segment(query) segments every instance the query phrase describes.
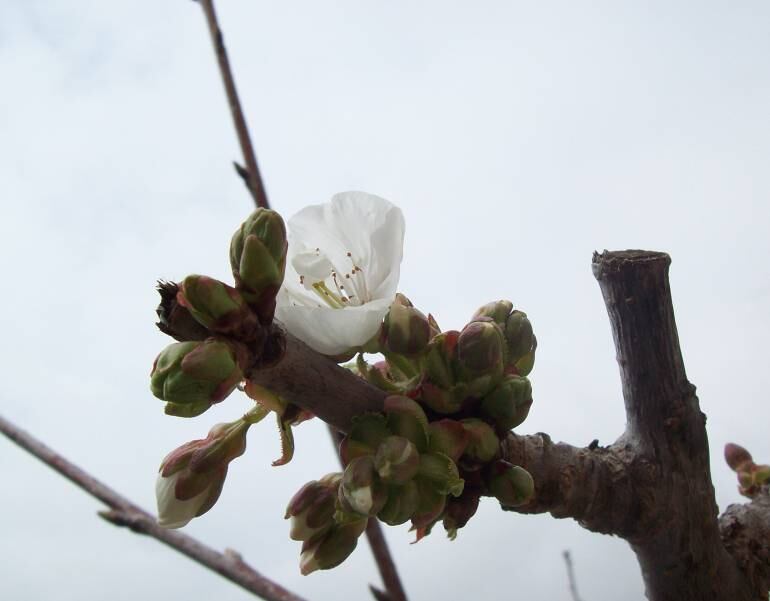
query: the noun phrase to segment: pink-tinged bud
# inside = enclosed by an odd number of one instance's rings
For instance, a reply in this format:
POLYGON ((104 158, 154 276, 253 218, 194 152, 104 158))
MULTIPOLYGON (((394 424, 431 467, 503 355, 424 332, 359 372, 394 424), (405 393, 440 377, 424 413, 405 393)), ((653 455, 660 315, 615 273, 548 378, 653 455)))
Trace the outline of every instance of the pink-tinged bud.
POLYGON ((444 419, 430 423, 429 427, 430 437, 430 451, 441 453, 449 457, 456 463, 465 450, 470 440, 470 436, 463 425, 459 422, 451 419, 444 419))
POLYGON ((427 449, 428 439, 428 419, 422 407, 415 401, 407 397, 398 395, 393 395, 386 398, 384 402, 384 410, 386 415, 388 428, 393 434, 404 437, 414 444, 419 452, 423 452, 427 449))
POLYGON ((489 489, 492 495, 498 499, 503 507, 515 507, 528 503, 534 496, 534 482, 530 474, 522 467, 513 465, 503 460, 498 460, 489 467, 487 476, 489 489))
POLYGON ((499 382, 503 375, 505 366, 505 342, 500 327, 488 318, 479 318, 479 321, 471 322, 464 327, 458 339, 457 363, 458 367, 457 374, 459 380, 467 385, 469 395, 477 398, 485 395, 499 382))
POLYGON ((412 524, 412 529, 417 530, 418 534, 416 542, 422 538, 429 529, 440 517, 446 505, 446 495, 437 491, 431 482, 419 478, 415 480, 418 488, 419 498, 419 502, 417 510, 411 518, 412 524))
POLYGON ((528 379, 520 376, 508 375, 482 400, 481 409, 483 414, 493 420, 498 428, 507 431, 520 425, 526 418, 532 403, 532 388, 528 379))
POLYGON ((312 481, 303 486, 290 501, 286 511, 285 518, 291 518, 290 539, 300 541, 306 541, 333 527, 335 523, 334 518, 336 501, 342 474, 331 474, 318 481, 312 481))
POLYGON ((420 355, 426 348, 430 339, 439 332, 433 329, 429 319, 424 314, 414 307, 407 297, 398 293, 396 297, 384 319, 380 332, 379 343, 384 352, 394 353, 410 357, 420 355))
POLYGON ((364 518, 357 520, 335 525, 324 534, 303 543, 300 561, 300 570, 303 575, 307 575, 317 570, 323 570, 335 567, 343 562, 353 551, 357 545, 357 540, 365 530, 369 519, 364 518))
POLYGON ((475 321, 481 318, 490 318, 502 328, 504 329, 508 318, 513 308, 513 304, 507 300, 500 300, 488 303, 479 308, 474 314, 471 321, 475 321))
POLYGON ((286 229, 280 214, 268 209, 259 208, 247 219, 235 233, 232 239, 230 249, 230 261, 237 288, 255 311, 261 323, 267 325, 272 322, 275 306, 275 299, 283 281, 285 269, 287 246, 286 229))
POLYGON ((226 398, 243 378, 237 354, 243 351, 232 343, 210 337, 205 342, 186 342, 172 344, 162 351, 155 360, 151 374, 151 390, 155 396, 167 402, 166 413, 188 417, 200 414, 212 404, 220 402, 226 398))
POLYGON ((729 467, 734 471, 745 471, 754 463, 751 455, 746 449, 739 445, 732 443, 725 444, 724 453, 725 459, 729 467))
POLYGON ((254 340, 261 332, 255 315, 251 310, 242 296, 236 289, 210 277, 199 275, 192 275, 186 277, 180 286, 177 296, 178 303, 189 310, 190 314, 202 325, 212 332, 234 337, 240 340, 254 340))
POLYGON ((443 516, 443 524, 448 536, 452 540, 456 539, 457 530, 465 526, 470 519, 476 512, 479 504, 480 496, 479 491, 467 489, 458 498, 448 497, 446 507, 443 516))
POLYGON ((376 515, 380 520, 389 525, 399 525, 408 521, 414 515, 418 508, 420 500, 418 487, 415 481, 411 480, 402 486, 390 487, 388 491, 388 498, 384 508, 376 515))
POLYGON ((162 462, 156 485, 156 492, 159 525, 166 528, 178 528, 187 524, 190 520, 203 514, 214 505, 221 492, 230 462, 245 451, 246 442, 245 435, 250 425, 241 420, 228 424, 219 424, 213 427, 206 439, 191 441, 171 452, 162 462))
POLYGON ((507 369, 518 375, 525 376, 529 374, 533 368, 537 343, 533 331, 532 326, 525 313, 518 310, 512 310, 514 305, 509 301, 502 300, 493 302, 483 306, 474 315, 471 321, 482 321, 489 318, 501 328, 506 342, 507 369))
POLYGON ((426 380, 438 387, 447 389, 455 384, 455 378, 452 366, 456 353, 457 346, 460 333, 456 331, 451 330, 435 336, 430 342, 424 360, 424 372, 426 380))
POLYGON ((383 441, 378 448, 374 460, 374 465, 380 478, 389 485, 403 485, 415 476, 420 466, 420 454, 414 444, 402 436, 390 436, 383 441))
POLYGON ((387 489, 380 479, 375 468, 373 456, 363 456, 352 460, 346 467, 343 475, 340 491, 352 511, 358 514, 368 516, 374 516, 381 510, 387 500, 387 489))
POLYGON ((461 422, 469 436, 469 441, 467 446, 463 455, 463 459, 467 459, 474 463, 487 463, 493 459, 498 453, 500 448, 500 441, 491 426, 479 419, 473 418, 461 420, 461 422))

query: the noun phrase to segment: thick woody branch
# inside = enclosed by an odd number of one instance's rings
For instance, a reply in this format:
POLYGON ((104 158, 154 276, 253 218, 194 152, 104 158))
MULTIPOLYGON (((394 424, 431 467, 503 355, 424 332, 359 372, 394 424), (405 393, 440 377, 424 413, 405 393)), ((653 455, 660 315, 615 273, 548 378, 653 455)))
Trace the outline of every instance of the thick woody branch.
MULTIPOLYGON (((729 505, 718 521, 723 543, 742 571, 746 574, 752 589, 760 592, 770 590, 770 489, 766 488, 749 503, 729 505)), ((765 601, 766 595, 761 598, 765 601)))
POLYGON ((161 528, 154 517, 134 504, 124 497, 10 422, 0 416, 0 431, 18 445, 82 489, 108 506, 110 510, 100 512, 100 516, 114 525, 127 527, 134 532, 150 536, 182 553, 205 567, 219 574, 248 591, 268 601, 303 601, 302 598, 263 576, 243 561, 239 554, 231 550, 221 553, 179 531, 161 528))
POLYGON ((630 474, 638 500, 634 511, 639 527, 624 535, 636 553, 642 569, 648 598, 654 601, 675 601, 708 599, 730 601, 756 598, 757 591, 752 591, 721 542, 717 519, 717 509, 710 473, 705 421, 692 385, 687 381, 679 345, 668 278, 669 256, 663 253, 643 251, 620 251, 593 255, 593 270, 601 289, 609 316, 619 364, 627 418, 626 432, 616 444, 634 458, 628 466, 640 468, 630 474))

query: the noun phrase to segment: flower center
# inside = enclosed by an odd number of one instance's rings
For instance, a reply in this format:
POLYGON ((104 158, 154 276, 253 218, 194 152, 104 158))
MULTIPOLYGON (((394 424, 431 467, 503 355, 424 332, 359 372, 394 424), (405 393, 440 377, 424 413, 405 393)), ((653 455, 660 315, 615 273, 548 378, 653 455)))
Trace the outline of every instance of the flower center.
POLYGON ((363 271, 353 257, 351 252, 347 252, 346 256, 350 263, 350 271, 340 273, 325 253, 316 247, 316 250, 299 253, 293 258, 292 263, 299 276, 300 282, 307 290, 311 291, 329 307, 335 309, 343 309, 349 306, 359 306, 371 301, 363 271))

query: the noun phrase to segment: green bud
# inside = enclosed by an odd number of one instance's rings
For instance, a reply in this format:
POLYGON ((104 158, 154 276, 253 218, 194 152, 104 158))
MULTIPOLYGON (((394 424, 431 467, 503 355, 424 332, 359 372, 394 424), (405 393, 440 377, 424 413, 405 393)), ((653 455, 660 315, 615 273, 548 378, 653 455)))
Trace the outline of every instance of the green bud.
POLYGON ((359 353, 356 362, 356 369, 359 375, 372 385, 387 393, 392 393, 397 394, 404 391, 404 386, 394 381, 391 373, 386 362, 382 361, 377 362, 372 365, 368 364, 364 358, 363 353, 359 353))
POLYGON ((770 466, 762 464, 764 465, 755 465, 753 474, 755 482, 760 486, 767 484, 770 480, 770 466))
MULTIPOLYGON (((229 395, 243 378, 235 352, 229 343, 209 337, 205 342, 185 342, 172 344, 162 351, 155 360, 151 374, 151 390, 155 396, 172 405, 189 405, 192 413, 197 415, 213 404, 220 402, 229 395)), ((170 411, 167 406, 167 412, 176 415, 186 415, 184 408, 173 407, 170 411)))
POLYGON ((491 426, 479 419, 473 418, 468 418, 461 421, 469 437, 469 441, 463 456, 475 463, 486 463, 490 461, 498 454, 500 446, 500 441, 491 426))
POLYGON ((338 486, 341 480, 341 474, 331 474, 318 481, 312 481, 304 485, 294 496, 289 503, 285 515, 286 519, 291 518, 291 524, 290 539, 300 541, 306 541, 329 529, 335 524, 334 517, 338 486))
POLYGON ((396 485, 403 485, 414 477, 420 466, 420 454, 414 444, 402 436, 390 436, 383 441, 378 448, 374 460, 374 465, 380 478, 387 484, 396 485))
POLYGON ((439 333, 433 329, 429 320, 424 314, 414 307, 407 297, 398 293, 396 297, 384 319, 380 332, 380 345, 384 352, 394 353, 410 357, 417 356, 423 352, 432 336, 439 333))
POLYGON ((412 523, 412 529, 417 530, 417 540, 419 540, 428 532, 430 528, 440 517, 445 508, 447 496, 436 490, 436 489, 430 481, 418 477, 415 481, 417 486, 419 495, 419 501, 417 510, 413 515, 411 519, 412 523))
POLYGON ((450 419, 444 419, 435 422, 431 422, 429 426, 430 438, 430 443, 429 447, 431 452, 435 452, 442 453, 457 462, 467 447, 470 437, 464 426, 460 422, 450 419))
POLYGON ((490 318, 478 318, 485 320, 471 322, 464 327, 458 339, 457 352, 458 375, 460 380, 468 386, 467 395, 479 398, 489 392, 502 378, 505 365, 505 342, 500 328, 490 318))
POLYGON ((341 491, 351 510, 361 515, 374 516, 381 510, 387 500, 387 490, 377 474, 372 455, 354 458, 346 467, 342 478, 341 491))
POLYGON ((534 366, 536 342, 531 323, 524 312, 517 310, 512 310, 513 306, 510 301, 502 300, 489 303, 480 308, 473 316, 472 321, 483 321, 489 318, 500 327, 505 337, 507 358, 507 368, 512 368, 517 375, 525 376, 529 374, 534 366))
POLYGON ((482 413, 493 420, 498 428, 502 430, 510 430, 521 424, 526 418, 532 403, 532 388, 528 379, 520 376, 508 375, 483 400, 481 406, 482 413))
POLYGON ((378 413, 371 413, 358 416, 353 419, 350 433, 345 437, 340 445, 340 454, 343 464, 347 465, 352 460, 362 456, 373 455, 379 446, 391 433, 387 425, 385 416, 378 413))
POLYGON ((513 304, 507 300, 501 300, 488 303, 479 308, 474 314, 471 321, 475 321, 481 318, 489 318, 496 323, 503 329, 505 328, 506 322, 513 308, 513 304))
POLYGON ((439 413, 446 414, 454 413, 460 410, 467 395, 467 386, 463 383, 457 384, 454 371, 458 340, 460 333, 456 331, 448 331, 437 335, 430 342, 423 361, 423 377, 420 384, 420 400, 431 409, 439 413))
POLYGON ((177 297, 178 303, 188 309, 193 317, 210 331, 244 340, 250 340, 255 338, 258 326, 256 317, 249 307, 244 299, 237 290, 215 279, 206 276, 196 275, 190 275, 182 282, 177 297))
POLYGON ((526 313, 516 310, 509 316, 505 326, 505 337, 507 342, 509 353, 509 360, 513 362, 517 361, 532 351, 535 343, 535 339, 531 323, 527 317, 526 313))
POLYGON ((417 510, 420 500, 418 486, 413 479, 401 486, 394 486, 389 488, 386 504, 383 508, 377 515, 380 520, 389 525, 399 525, 404 523, 410 519, 417 510))
POLYGON ((283 281, 285 269, 287 245, 285 224, 277 212, 267 209, 259 208, 247 219, 235 233, 232 239, 230 249, 230 261, 237 287, 241 292, 248 303, 254 308, 261 323, 267 325, 272 321, 275 305, 275 298, 283 281))
POLYGON ((489 489, 492 495, 498 499, 503 507, 515 507, 528 503, 534 496, 534 482, 530 474, 522 467, 513 465, 503 460, 499 460, 490 466, 487 476, 489 489))
POLYGON ((464 487, 464 480, 459 475, 457 466, 451 458, 441 453, 427 453, 420 456, 419 474, 422 480, 427 481, 440 493, 444 495, 450 494, 453 496, 460 496, 464 487))
POLYGON ((410 441, 414 444, 419 452, 424 452, 428 446, 428 418, 420 405, 409 397, 398 395, 391 395, 384 400, 384 407, 389 431, 410 441))
POLYGON ((307 575, 317 570, 330 569, 342 563, 355 549, 359 537, 366 529, 368 519, 364 518, 358 520, 335 525, 323 535, 303 543, 300 561, 300 570, 303 575, 307 575))

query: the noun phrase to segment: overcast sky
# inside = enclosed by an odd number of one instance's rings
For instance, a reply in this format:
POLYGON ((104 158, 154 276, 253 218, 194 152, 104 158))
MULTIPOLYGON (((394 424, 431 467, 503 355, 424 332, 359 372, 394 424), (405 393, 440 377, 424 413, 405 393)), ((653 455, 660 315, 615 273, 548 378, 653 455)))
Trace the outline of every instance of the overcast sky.
MULTIPOLYGON (((624 428, 623 405, 607 316, 590 265, 592 250, 638 248, 670 252, 672 289, 686 368, 707 414, 716 495, 721 508, 740 499, 720 451, 730 439, 746 445, 759 461, 770 461, 767 352, 770 294, 770 4, 763 1, 633 2, 292 1, 219 0, 219 13, 270 198, 285 217, 347 189, 378 193, 403 208, 407 229, 400 289, 447 328, 460 328, 481 303, 507 297, 531 316, 539 341, 532 412, 520 432, 545 431, 572 444, 611 443, 624 428)), ((191 1, 3 0, 0 4, 0 270, 2 276, 0 412, 146 508, 154 509, 154 479, 159 462, 169 450, 242 413, 248 401, 235 396, 193 421, 167 417, 148 389, 151 360, 170 341, 154 329, 155 280, 202 273, 228 280, 228 240, 252 206, 229 161, 240 158, 201 10, 191 1)), ((107 525, 95 516, 101 505, 2 438, 0 445, 0 597, 19 600, 248 599, 248 594, 153 541, 107 525)), ((572 550, 581 595, 588 601, 643 598, 637 562, 625 542, 585 531, 571 521, 501 512, 489 498, 453 543, 440 530, 414 546, 406 525, 386 530, 411 599, 568 599, 562 550, 572 550)), ((365 543, 336 571, 299 576, 299 543, 291 542, 282 515, 287 501, 302 484, 337 468, 323 424, 309 422, 296 430, 296 459, 284 468, 269 467, 280 451, 275 428, 266 422, 251 430, 248 453, 233 464, 220 503, 185 530, 218 548, 233 547, 255 568, 310 599, 366 599, 366 583, 379 581, 365 543)))

